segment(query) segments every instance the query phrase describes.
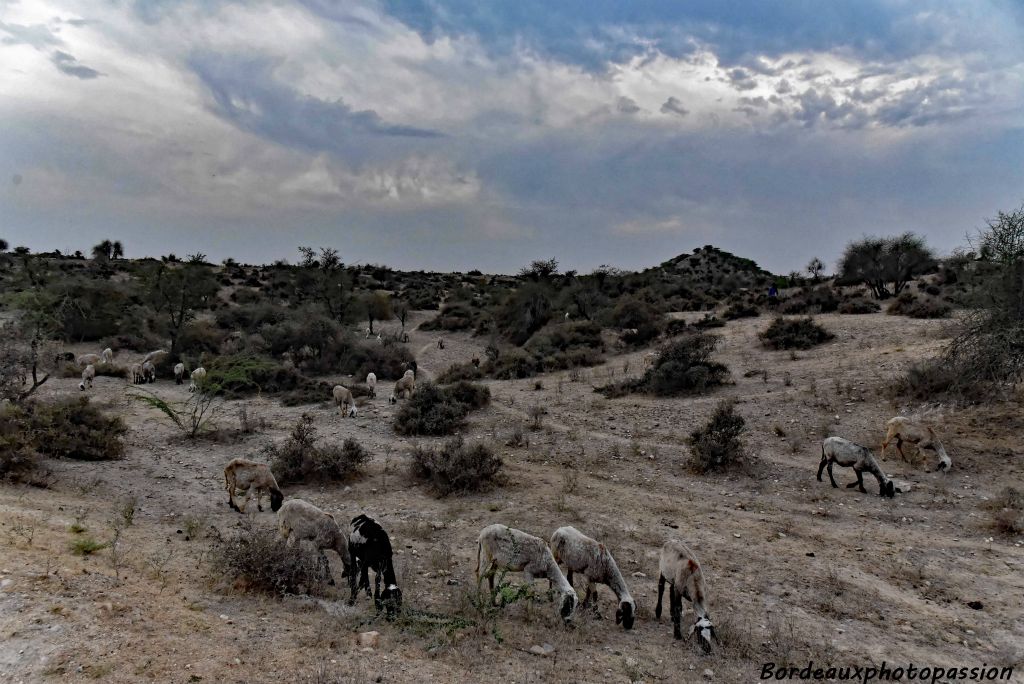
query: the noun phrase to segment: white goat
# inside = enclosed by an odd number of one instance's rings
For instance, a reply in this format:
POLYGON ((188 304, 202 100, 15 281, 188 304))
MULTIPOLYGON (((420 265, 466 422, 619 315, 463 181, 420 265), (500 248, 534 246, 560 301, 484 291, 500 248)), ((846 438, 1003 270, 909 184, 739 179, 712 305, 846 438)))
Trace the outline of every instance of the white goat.
POLYGON ((341 412, 342 417, 356 417, 357 411, 354 398, 350 390, 342 385, 335 385, 332 391, 332 395, 335 402, 341 412))
POLYGON ((818 482, 822 481, 822 473, 827 464, 829 477, 833 487, 839 488, 833 476, 833 465, 837 463, 841 466, 853 468, 857 476, 857 480, 847 485, 847 489, 857 486, 862 493, 866 493, 863 482, 863 472, 867 471, 875 476, 879 483, 879 495, 883 497, 893 497, 895 492, 895 484, 887 477, 878 464, 870 449, 842 438, 832 436, 822 441, 822 454, 817 475, 818 482))
POLYGON ((202 384, 206 377, 207 373, 204 367, 200 366, 192 371, 190 375, 190 382, 189 391, 194 393, 202 384))
POLYGON ((577 594, 563 574, 544 540, 516 529, 495 523, 483 529, 478 536, 478 550, 476 574, 478 586, 486 576, 492 594, 494 589, 494 574, 499 570, 523 572, 526 585, 531 584, 535 578, 547 578, 550 586, 557 589, 561 596, 559 613, 564 621, 569 620, 578 602, 577 594))
POLYGON ((370 397, 376 398, 376 392, 377 378, 374 373, 371 372, 366 375, 366 384, 368 388, 370 397))
POLYGON ((658 596, 655 613, 657 619, 661 618, 663 593, 666 582, 670 585, 670 613, 673 624, 674 639, 682 639, 681 622, 683 610, 682 599, 687 599, 692 605, 696 619, 687 636, 697 633, 700 644, 705 652, 710 652, 712 640, 719 642, 709 615, 707 604, 707 592, 701 567, 694 554, 682 541, 671 539, 664 544, 661 550, 659 565, 658 596))
POLYGON ((627 631, 633 628, 636 612, 636 604, 614 559, 605 546, 570 526, 557 528, 552 536, 550 545, 554 559, 566 566, 566 579, 572 586, 574 571, 582 574, 587 580, 586 595, 580 607, 586 608, 592 598, 596 610, 597 596, 596 584, 605 584, 614 592, 619 601, 616 613, 616 624, 622 624, 627 631))
POLYGON ((310 503, 300 499, 291 499, 282 505, 278 512, 279 532, 286 540, 286 544, 289 548, 304 540, 312 541, 318 552, 320 559, 327 571, 328 584, 335 585, 330 569, 330 565, 324 552, 327 549, 333 550, 340 556, 343 566, 342 578, 348 577, 351 590, 355 593, 355 584, 356 574, 353 569, 347 536, 341 529, 333 516, 310 503))
POLYGON ((948 472, 952 463, 942 444, 931 427, 904 417, 897 416, 886 422, 887 431, 886 436, 882 444, 882 453, 884 457, 885 450, 895 438, 896 448, 902 459, 907 460, 901 447, 904 441, 914 444, 920 450, 928 449, 934 451, 939 458, 936 470, 948 472))
POLYGON ((91 389, 93 385, 93 380, 95 377, 95 365, 89 364, 82 370, 82 380, 79 386, 80 390, 84 391, 87 387, 91 389))
POLYGON ((224 467, 225 488, 229 495, 228 505, 234 510, 244 513, 250 494, 250 488, 255 490, 258 510, 262 511, 261 499, 264 493, 269 493, 272 511, 278 511, 281 507, 284 497, 268 465, 241 458, 235 458, 224 467), (236 493, 241 493, 244 499, 241 506, 236 505, 235 501, 236 493))
POLYGON ((183 384, 183 379, 185 372, 185 365, 180 362, 174 365, 173 370, 176 384, 179 385, 183 384))
POLYGON ((396 404, 399 398, 406 399, 411 397, 415 390, 415 379, 411 370, 407 370, 404 376, 397 381, 393 393, 389 399, 389 403, 396 404))

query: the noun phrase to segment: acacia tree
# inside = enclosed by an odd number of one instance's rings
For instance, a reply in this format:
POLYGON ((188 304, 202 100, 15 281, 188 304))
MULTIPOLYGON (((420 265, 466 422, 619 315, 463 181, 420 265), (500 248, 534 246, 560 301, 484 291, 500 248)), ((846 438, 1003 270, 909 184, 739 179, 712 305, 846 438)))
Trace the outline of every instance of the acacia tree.
POLYGON ((392 308, 394 316, 401 323, 401 332, 404 339, 405 328, 410 309, 408 303, 404 301, 397 301, 392 304, 392 308))
POLYGON ((147 290, 150 301, 158 315, 166 316, 168 332, 171 339, 171 359, 175 358, 178 352, 178 344, 181 333, 187 323, 194 319, 198 309, 207 308, 219 289, 215 278, 210 268, 203 263, 204 254, 190 255, 188 260, 183 266, 169 262, 161 262, 155 266, 148 276, 147 290))
POLYGON ((819 257, 814 257, 807 264, 806 269, 816 283, 819 281, 825 268, 824 262, 819 257))
POLYGON ((884 299, 900 293, 912 279, 934 268, 935 258, 922 237, 909 232, 898 236, 885 238, 867 237, 847 245, 839 265, 840 282, 862 283, 868 287, 875 298, 884 299))
POLYGON ((5 400, 15 403, 24 401, 49 379, 50 373, 41 373, 43 360, 47 358, 49 334, 53 331, 53 321, 46 312, 46 307, 38 301, 37 293, 24 293, 17 303, 22 312, 14 318, 0 323, 0 401, 5 400))
POLYGON ((300 270, 296 282, 296 294, 300 297, 310 297, 322 304, 331 318, 340 322, 343 320, 348 307, 349 298, 347 276, 337 250, 330 248, 320 248, 319 254, 311 247, 299 246, 299 250, 302 255, 302 259, 299 265, 300 270))
POLYGON ((387 294, 379 292, 372 292, 365 296, 363 300, 363 306, 367 317, 369 330, 371 334, 374 332, 373 325, 375 320, 386 320, 390 318, 392 314, 391 304, 390 299, 387 294))

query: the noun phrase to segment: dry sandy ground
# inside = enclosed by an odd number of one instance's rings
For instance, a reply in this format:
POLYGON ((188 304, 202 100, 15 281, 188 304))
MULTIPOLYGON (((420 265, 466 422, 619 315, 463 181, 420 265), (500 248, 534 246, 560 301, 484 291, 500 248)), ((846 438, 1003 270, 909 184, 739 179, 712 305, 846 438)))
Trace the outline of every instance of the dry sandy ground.
MULTIPOLYGON (((891 405, 883 389, 889 376, 941 346, 949 323, 871 315, 820 317, 837 341, 798 355, 763 350, 755 337, 768 319, 739 320, 722 329, 718 358, 730 366, 735 384, 700 399, 602 398, 592 387, 641 370, 642 353, 618 354, 573 382, 563 373, 525 381, 491 382, 492 406, 473 415, 466 438, 491 442, 506 459, 508 484, 487 494, 436 499, 407 476, 407 450, 415 442, 394 436, 386 391, 346 421, 327 405, 287 409, 261 398, 246 404, 271 424, 263 433, 223 442, 182 440, 153 410, 125 401, 125 382, 100 376, 92 395, 128 420, 130 445, 124 461, 100 463, 51 462, 51 488, 0 486, 0 678, 4 681, 319 682, 509 682, 757 681, 762 662, 838 664, 1021 665, 1024 654, 1024 557, 1020 540, 993 533, 984 503, 1006 485, 1023 486, 1019 442, 1023 420, 1017 402, 963 409, 942 407, 930 413, 955 460, 950 474, 931 473, 932 461, 911 466, 892 456, 882 464, 889 474, 912 484, 911 492, 883 501, 869 477, 869 495, 815 481, 821 437, 828 432, 878 447, 887 417, 923 407, 891 405), (287 496, 301 496, 346 518, 366 510, 391 531, 407 608, 477 620, 475 625, 449 633, 424 618, 388 624, 363 599, 350 609, 340 597, 275 599, 239 592, 212 576, 204 555, 214 536, 234 533, 241 517, 225 506, 221 469, 232 457, 257 455, 266 443, 281 440, 302 412, 312 412, 324 440, 354 436, 375 455, 364 477, 344 487, 288 487, 287 496), (470 606, 477 532, 497 521, 546 537, 559 525, 571 524, 610 545, 640 606, 636 629, 627 633, 614 625, 614 598, 602 587, 603 620, 582 617, 566 629, 547 600, 513 605, 488 624, 470 606), (673 642, 668 616, 654 620, 658 548, 671 536, 685 540, 702 560, 723 645, 707 657, 689 642, 673 642), (703 478, 686 471, 684 439, 724 397, 735 398, 749 428, 749 472, 703 478), (76 535, 106 540, 121 500, 135 496, 139 510, 121 540, 117 577, 109 550, 78 558, 68 548, 76 535), (512 448, 504 443, 534 404, 548 408, 540 430, 526 430, 529 446, 512 448), (355 636, 366 629, 382 632, 379 648, 361 650, 355 636), (555 647, 547 656, 528 652, 537 643, 555 647), (78 517, 88 530, 78 535, 68 530, 78 517)), ((443 352, 433 344, 437 334, 413 333, 410 344, 428 375, 482 353, 482 340, 448 334, 443 352)), ((43 396, 78 392, 75 379, 48 382, 43 396)), ((185 389, 163 380, 155 389, 163 397, 184 397, 185 389)), ((221 412, 222 427, 236 426, 237 401, 221 412)), ((258 525, 273 525, 272 514, 252 514, 258 525)), ((852 481, 852 471, 836 469, 841 484, 852 481)))

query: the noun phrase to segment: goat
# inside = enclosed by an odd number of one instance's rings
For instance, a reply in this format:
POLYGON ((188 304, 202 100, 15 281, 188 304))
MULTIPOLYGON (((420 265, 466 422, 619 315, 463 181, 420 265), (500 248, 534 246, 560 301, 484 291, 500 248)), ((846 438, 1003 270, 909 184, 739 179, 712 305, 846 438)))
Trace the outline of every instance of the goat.
POLYGON ((363 588, 370 597, 368 570, 373 569, 375 574, 373 598, 378 613, 384 607, 388 618, 392 619, 402 606, 402 593, 397 584, 393 562, 393 553, 390 540, 386 532, 376 521, 365 514, 361 514, 351 520, 352 529, 349 539, 349 547, 352 563, 352 570, 359 573, 358 585, 353 583, 349 605, 354 604, 359 588, 363 588), (382 593, 380 587, 382 577, 385 585, 382 593))
POLYGON ((822 441, 822 454, 817 475, 818 482, 822 481, 822 473, 827 464, 829 478, 833 487, 839 488, 833 476, 833 465, 837 463, 842 466, 853 468, 857 476, 857 480, 847 485, 847 489, 857 486, 862 493, 866 493, 863 482, 863 472, 867 471, 875 476, 879 483, 879 495, 883 497, 893 497, 895 493, 895 485, 884 473, 878 464, 870 449, 842 438, 832 436, 822 441))
POLYGON ((615 593, 619 603, 616 613, 616 624, 622 624, 625 630, 632 629, 636 613, 636 604, 614 559, 605 546, 570 526, 557 528, 552 536, 550 545, 555 562, 564 563, 566 567, 566 580, 572 586, 574 571, 584 575, 587 581, 586 595, 580 607, 587 608, 592 598, 596 609, 597 595, 596 584, 605 584, 615 593))
POLYGON ((661 549, 659 564, 658 597, 655 613, 657 619, 661 618, 664 587, 667 582, 670 586, 670 613, 673 624, 673 635, 676 640, 682 639, 681 623, 682 615, 682 598, 687 599, 692 605, 696 618, 688 633, 688 637, 696 632, 701 646, 706 653, 710 653, 712 639, 717 643, 718 639, 707 608, 707 593, 704 578, 700 565, 692 551, 681 541, 672 539, 667 541, 661 549))
POLYGON ((286 545, 291 548, 295 543, 305 540, 312 541, 317 549, 320 561, 326 569, 329 585, 335 584, 324 550, 329 549, 335 551, 341 559, 343 566, 342 578, 348 578, 350 588, 354 588, 356 579, 352 564, 348 540, 333 516, 312 504, 301 499, 291 499, 282 505, 278 511, 279 534, 286 539, 286 545))
POLYGON ((255 489, 258 510, 262 512, 261 500, 264 492, 269 493, 272 511, 277 511, 281 508, 284 497, 268 465, 241 458, 235 458, 227 464, 224 469, 225 488, 229 495, 228 506, 239 513, 244 513, 249 499, 251 487, 255 489), (235 502, 235 495, 239 490, 244 498, 242 505, 238 506, 235 502))
POLYGON ((883 458, 886 448, 895 438, 896 448, 902 459, 907 460, 901 446, 906 441, 916 445, 919 450, 930 449, 940 458, 935 470, 948 472, 952 463, 942 444, 931 427, 904 417, 897 416, 886 422, 887 431, 886 436, 882 443, 882 452, 883 458))

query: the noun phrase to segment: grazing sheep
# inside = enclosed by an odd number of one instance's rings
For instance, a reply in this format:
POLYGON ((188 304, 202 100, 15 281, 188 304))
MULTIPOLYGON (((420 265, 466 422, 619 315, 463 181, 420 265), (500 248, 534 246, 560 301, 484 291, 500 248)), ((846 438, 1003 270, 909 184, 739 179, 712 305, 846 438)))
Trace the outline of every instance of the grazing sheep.
POLYGON ((185 372, 185 365, 180 362, 174 366, 173 370, 176 384, 179 385, 183 384, 183 379, 185 372))
POLYGON ((349 605, 355 602, 357 592, 362 587, 370 597, 368 570, 373 569, 375 573, 373 600, 378 613, 384 607, 390 620, 402 606, 402 593, 397 584, 393 563, 393 553, 390 540, 385 530, 373 519, 362 513, 351 521, 352 529, 349 539, 349 546, 352 562, 352 573, 359 573, 358 585, 353 583, 349 605), (380 589, 382 577, 385 585, 382 593, 380 589))
POLYGON ((480 359, 477 357, 473 357, 471 360, 472 365, 477 368, 479 368, 480 364, 480 359))
POLYGON ((697 633, 700 645, 706 653, 711 652, 711 641, 719 642, 714 627, 710 619, 707 604, 707 593, 703 575, 700 565, 692 551, 681 541, 673 539, 666 542, 661 549, 659 565, 658 596, 655 613, 657 619, 661 618, 663 593, 666 582, 670 584, 670 613, 673 624, 674 639, 682 639, 681 622, 683 610, 682 599, 687 599, 692 605, 696 619, 687 636, 697 633))
POLYGON ((82 382, 79 384, 80 390, 84 391, 87 387, 91 389, 93 385, 93 380, 95 376, 95 368, 91 363, 84 368, 82 372, 82 382))
POLYGON ((143 372, 142 368, 142 364, 133 364, 129 369, 130 381, 134 384, 141 384, 144 380, 143 372))
POLYGON ((76 358, 76 364, 83 368, 90 365, 98 365, 103 363, 104 361, 103 357, 99 354, 84 354, 76 358))
POLYGON ((234 458, 224 469, 225 487, 229 495, 228 506, 243 514, 250 495, 250 489, 255 489, 258 510, 262 512, 261 500, 264 493, 269 493, 272 511, 278 511, 281 507, 284 497, 268 465, 241 458, 234 458), (237 491, 241 493, 244 498, 241 506, 234 504, 237 491))
POLYGON ((940 441, 931 427, 904 417, 897 416, 886 422, 887 431, 886 436, 882 444, 882 454, 884 458, 885 450, 892 441, 896 439, 896 448, 902 459, 906 460, 901 444, 906 441, 916 445, 919 450, 930 449, 940 458, 935 470, 948 472, 951 467, 951 460, 940 441))
POLYGON ((207 373, 204 367, 200 366, 192 371, 190 375, 190 381, 189 392, 195 392, 202 384, 206 377, 207 373))
POLYGON ((394 390, 389 399, 389 403, 396 404, 399 398, 406 399, 410 398, 415 390, 415 379, 411 371, 406 371, 406 374, 396 382, 394 390))
POLYGON ((145 355, 142 361, 143 364, 147 362, 155 362, 159 357, 168 353, 165 349, 159 349, 150 352, 145 355))
POLYGON ((566 311, 564 315, 564 320, 568 321, 569 320, 571 319, 571 315, 570 312, 566 311))
POLYGON ((351 589, 354 594, 356 574, 353 570, 348 539, 333 516, 310 503, 300 499, 291 499, 283 504, 278 511, 279 532, 286 540, 286 545, 291 548, 295 543, 305 540, 313 542, 317 549, 320 561, 326 569, 330 586, 335 584, 328 560, 324 552, 327 549, 335 551, 341 559, 343 566, 342 578, 347 577, 351 589))
POLYGON ((75 357, 74 353, 70 352, 62 352, 58 353, 54 356, 54 364, 58 365, 65 362, 75 362, 75 357))
POLYGON ((102 358, 104 363, 113 363, 113 358, 114 354, 112 349, 108 347, 104 349, 101 353, 102 358))
POLYGON ((335 385, 332 391, 332 395, 335 402, 341 412, 342 417, 355 417, 357 413, 354 398, 350 390, 342 385, 335 385))
POLYGON ((417 362, 414 360, 407 362, 403 362, 402 368, 406 370, 404 375, 408 375, 411 370, 413 377, 416 377, 418 369, 417 362))
POLYGON ((847 485, 847 489, 857 486, 862 493, 867 493, 863 484, 863 472, 867 471, 875 476, 879 483, 879 495, 883 497, 893 497, 895 492, 895 485, 884 473, 878 464, 870 449, 839 437, 829 437, 822 441, 822 454, 817 475, 818 482, 822 481, 822 472, 827 465, 829 477, 833 487, 839 488, 833 476, 833 465, 837 463, 842 466, 853 468, 857 476, 857 480, 847 485))
POLYGON ((444 349, 444 339, 439 337, 437 340, 437 347, 440 351, 444 349))
POLYGON ((605 546, 570 526, 566 526, 557 529, 552 536, 550 545, 554 559, 566 566, 566 579, 572 586, 574 571, 581 574, 587 579, 587 589, 581 607, 586 609, 592 597, 596 610, 597 596, 596 584, 605 584, 615 593, 619 601, 616 613, 616 624, 622 624, 627 631, 633 628, 636 612, 636 604, 614 559, 605 546))
POLYGON ((378 342, 382 344, 383 342, 383 338, 381 333, 378 333, 376 338, 378 342))
POLYGON ((493 524, 483 529, 478 536, 478 550, 476 574, 478 588, 484 577, 488 579, 489 587, 492 593, 494 589, 494 573, 499 570, 523 572, 526 585, 531 584, 535 578, 548 578, 550 586, 556 588, 561 596, 559 613, 564 621, 568 621, 576 607, 578 600, 575 590, 562 573, 551 552, 544 540, 516 529, 499 524, 493 524))
POLYGON ((154 383, 156 380, 156 372, 155 365, 151 361, 147 361, 142 364, 142 372, 145 383, 154 383))
POLYGON ((371 372, 366 375, 366 384, 369 391, 369 396, 375 399, 376 395, 377 376, 371 372))
POLYGON ((365 331, 365 335, 364 339, 369 339, 372 333, 371 329, 366 327, 365 331))

